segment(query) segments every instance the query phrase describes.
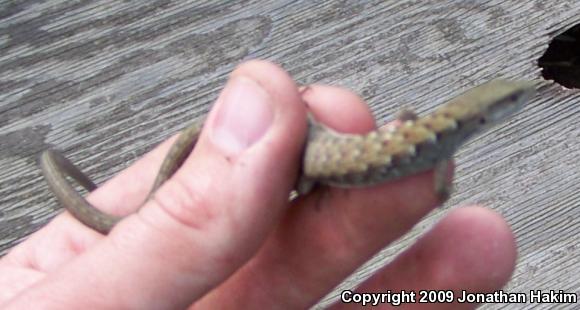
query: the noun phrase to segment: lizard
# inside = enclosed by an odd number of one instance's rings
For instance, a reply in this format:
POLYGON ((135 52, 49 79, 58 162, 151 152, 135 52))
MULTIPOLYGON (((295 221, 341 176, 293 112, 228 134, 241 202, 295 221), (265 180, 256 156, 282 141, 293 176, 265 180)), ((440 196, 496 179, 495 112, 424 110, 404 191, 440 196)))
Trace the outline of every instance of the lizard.
MULTIPOLYGON (((448 164, 459 147, 475 135, 507 119, 521 109, 535 93, 535 83, 531 81, 515 81, 496 79, 471 89, 442 105, 429 114, 421 117, 409 110, 399 114, 400 125, 377 129, 364 134, 353 134, 339 133, 309 117, 308 134, 302 155, 301 169, 296 188, 297 195, 307 195, 316 184, 348 188, 369 186, 434 169, 434 189, 442 203, 449 197, 452 185, 446 176, 448 164)), ((124 217, 109 215, 94 207, 76 191, 66 177, 72 178, 90 192, 98 188, 91 180, 58 151, 49 149, 41 154, 40 165, 49 187, 59 201, 74 217, 87 226, 105 235, 124 217)), ((203 120, 194 122, 182 131, 164 159, 150 192, 149 197, 178 170, 195 146, 203 125, 203 120)))

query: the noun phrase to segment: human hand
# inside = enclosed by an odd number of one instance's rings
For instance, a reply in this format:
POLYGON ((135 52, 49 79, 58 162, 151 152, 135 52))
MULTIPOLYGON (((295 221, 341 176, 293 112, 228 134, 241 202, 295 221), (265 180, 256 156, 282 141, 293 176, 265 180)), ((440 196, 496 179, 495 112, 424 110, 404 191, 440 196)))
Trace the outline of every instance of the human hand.
MULTIPOLYGON (((16 309, 29 308, 184 308, 191 305, 202 308, 305 308, 315 303, 379 250, 405 233, 438 203, 433 189, 433 174, 429 172, 368 188, 354 189, 322 188, 289 204, 287 196, 295 181, 301 150, 306 134, 306 110, 303 99, 318 120, 340 131, 362 133, 375 127, 366 105, 355 95, 341 88, 313 85, 301 94, 292 80, 282 69, 266 62, 250 61, 236 69, 209 116, 204 130, 195 150, 182 167, 139 211, 117 225, 108 236, 103 236, 83 226, 68 214, 63 214, 14 249, 0 261, 0 305, 16 309)), ((516 254, 512 233, 502 218, 492 211, 479 207, 466 207, 452 211, 427 234, 357 289, 361 292, 409 291, 447 289, 483 292, 497 290, 505 284, 513 271, 516 254)), ((105 211, 117 214, 127 214, 139 207, 153 182, 156 171, 175 137, 165 142, 90 195, 90 202, 105 211)), ((451 308, 449 304, 421 304, 428 308, 451 308)), ((456 304, 457 308, 472 308, 476 305, 456 304)), ((336 308, 353 305, 337 303, 336 308)))

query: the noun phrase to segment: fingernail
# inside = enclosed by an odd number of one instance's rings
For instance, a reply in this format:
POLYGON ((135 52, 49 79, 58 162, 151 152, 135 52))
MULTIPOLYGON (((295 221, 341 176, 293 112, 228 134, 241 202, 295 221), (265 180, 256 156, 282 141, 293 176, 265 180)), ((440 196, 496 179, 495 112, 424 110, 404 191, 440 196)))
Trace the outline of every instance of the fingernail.
POLYGON ((273 107, 270 103, 271 99, 268 93, 256 82, 248 77, 240 76, 235 76, 229 80, 216 103, 217 112, 211 125, 212 129, 210 135, 213 143, 229 155, 237 155, 254 144, 266 133, 272 122, 274 114, 273 107))

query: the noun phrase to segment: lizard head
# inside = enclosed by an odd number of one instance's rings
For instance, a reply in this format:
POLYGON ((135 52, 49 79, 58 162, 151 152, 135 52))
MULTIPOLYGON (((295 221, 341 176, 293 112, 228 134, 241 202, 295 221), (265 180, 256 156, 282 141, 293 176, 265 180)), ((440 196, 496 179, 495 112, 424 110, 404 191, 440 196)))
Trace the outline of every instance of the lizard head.
POLYGON ((522 108, 526 103, 535 93, 535 84, 530 81, 517 81, 495 80, 482 85, 481 92, 477 95, 480 96, 478 101, 485 111, 482 116, 487 124, 495 124, 502 121, 522 108))
POLYGON ((504 120, 522 108, 525 104, 535 93, 535 83, 531 81, 513 81, 497 79, 481 85, 466 92, 454 99, 439 112, 451 116, 457 120, 469 122, 477 121, 482 126, 492 126, 504 120))

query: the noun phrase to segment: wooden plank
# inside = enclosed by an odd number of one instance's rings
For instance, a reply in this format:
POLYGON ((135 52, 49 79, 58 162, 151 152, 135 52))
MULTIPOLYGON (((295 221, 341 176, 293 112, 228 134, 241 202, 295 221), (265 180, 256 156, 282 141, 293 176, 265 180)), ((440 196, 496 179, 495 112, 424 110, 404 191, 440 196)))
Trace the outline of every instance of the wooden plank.
MULTIPOLYGON (((468 88, 496 77, 527 79, 541 78, 536 62, 553 36, 580 21, 580 5, 575 0, 547 1, 371 1, 366 2, 252 1, 209 2, 175 1, 122 2, 116 1, 29 1, 0 3, 0 254, 5 252, 44 224, 58 212, 37 167, 37 155, 46 148, 57 147, 97 181, 105 181, 188 122, 206 112, 232 69, 246 59, 261 58, 279 63, 302 84, 318 82, 347 87, 362 94, 381 123, 402 106, 411 106, 423 113, 468 88)), ((580 150, 580 108, 578 91, 548 84, 517 118, 468 144, 457 157, 456 194, 442 209, 434 212, 404 238, 380 254, 340 287, 352 287, 406 247, 452 207, 470 202, 483 203, 504 215, 516 233, 519 250, 518 266, 507 291, 524 293, 532 289, 579 292, 580 275, 580 186, 578 182, 580 150)))

